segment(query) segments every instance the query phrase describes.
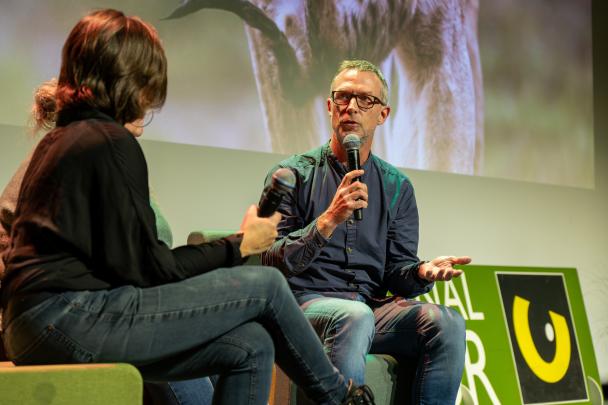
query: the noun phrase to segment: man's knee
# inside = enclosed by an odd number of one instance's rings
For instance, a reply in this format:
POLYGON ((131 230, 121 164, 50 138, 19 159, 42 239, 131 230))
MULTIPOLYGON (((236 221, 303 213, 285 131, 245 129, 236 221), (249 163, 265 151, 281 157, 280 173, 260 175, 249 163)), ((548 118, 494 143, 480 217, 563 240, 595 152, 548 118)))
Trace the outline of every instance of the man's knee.
POLYGON ((418 322, 425 332, 435 331, 436 332, 446 333, 455 337, 462 337, 464 340, 465 328, 465 324, 464 319, 459 312, 452 308, 441 305, 429 304, 422 304, 419 309, 418 316, 418 322))
POLYGON ((348 322, 354 326, 352 327, 363 328, 370 331, 374 329, 375 320, 373 312, 369 306, 364 303, 356 301, 347 301, 348 303, 344 306, 342 310, 337 313, 337 318, 348 322))
POLYGON ((431 337, 437 337, 444 344, 451 344, 459 347, 464 346, 466 329, 465 321, 461 314, 456 310, 452 308, 440 305, 430 304, 423 304, 420 310, 419 317, 422 328, 421 332, 426 336, 431 337))
POLYGON ((324 298, 306 303, 302 306, 306 316, 321 336, 345 334, 354 337, 362 338, 367 337, 370 341, 375 332, 375 320, 373 312, 369 306, 362 302, 331 298, 327 299, 324 298))
MULTIPOLYGON (((358 351, 368 351, 370 347, 375 334, 375 318, 373 312, 369 306, 364 303, 355 301, 351 301, 344 309, 341 313, 342 316, 335 320, 336 328, 336 337, 344 334, 351 337, 351 346, 352 350, 357 350, 356 347, 359 347, 358 351)), ((347 339, 346 336, 341 339, 347 339)))
POLYGON ((466 328, 465 321, 462 315, 456 310, 450 307, 443 307, 441 319, 441 323, 440 327, 443 332, 456 338, 460 338, 464 341, 466 332, 466 328))

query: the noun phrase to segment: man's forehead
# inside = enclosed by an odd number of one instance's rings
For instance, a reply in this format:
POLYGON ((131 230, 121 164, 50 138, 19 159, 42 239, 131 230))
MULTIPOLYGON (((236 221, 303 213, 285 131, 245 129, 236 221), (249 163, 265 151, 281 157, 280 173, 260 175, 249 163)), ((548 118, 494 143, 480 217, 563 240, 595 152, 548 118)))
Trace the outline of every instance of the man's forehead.
POLYGON ((366 71, 359 71, 355 69, 345 69, 337 75, 334 81, 334 90, 342 90, 353 87, 357 87, 359 89, 366 90, 369 92, 379 91, 381 87, 381 84, 379 79, 374 72, 366 71))

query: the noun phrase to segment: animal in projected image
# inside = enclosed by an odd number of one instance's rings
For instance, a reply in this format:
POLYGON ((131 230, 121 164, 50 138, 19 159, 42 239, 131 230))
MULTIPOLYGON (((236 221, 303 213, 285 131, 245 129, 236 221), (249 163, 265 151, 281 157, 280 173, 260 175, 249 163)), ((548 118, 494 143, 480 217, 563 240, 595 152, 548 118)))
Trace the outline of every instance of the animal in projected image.
POLYGON ((180 18, 203 9, 220 9, 235 13, 245 22, 253 66, 273 151, 280 153, 303 152, 328 140, 328 121, 325 101, 329 93, 329 84, 339 62, 345 59, 366 59, 379 65, 385 74, 390 87, 392 116, 384 126, 378 127, 373 148, 375 153, 397 166, 472 174, 480 171, 483 153, 483 93, 477 33, 478 0, 261 0, 249 1, 227 0, 184 0, 168 18, 180 18))

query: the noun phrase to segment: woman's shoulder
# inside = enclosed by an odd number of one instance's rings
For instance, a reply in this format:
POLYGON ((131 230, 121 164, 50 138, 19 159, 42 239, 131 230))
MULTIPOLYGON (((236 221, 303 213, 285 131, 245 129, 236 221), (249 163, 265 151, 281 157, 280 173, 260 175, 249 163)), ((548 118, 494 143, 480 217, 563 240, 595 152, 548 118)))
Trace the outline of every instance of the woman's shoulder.
POLYGON ((63 127, 58 127, 47 134, 41 143, 49 142, 48 147, 60 151, 63 156, 76 158, 79 157, 84 159, 99 160, 109 157, 118 150, 125 154, 138 153, 140 148, 137 142, 131 134, 122 126, 114 121, 110 121, 94 119, 87 119, 73 122, 63 127))

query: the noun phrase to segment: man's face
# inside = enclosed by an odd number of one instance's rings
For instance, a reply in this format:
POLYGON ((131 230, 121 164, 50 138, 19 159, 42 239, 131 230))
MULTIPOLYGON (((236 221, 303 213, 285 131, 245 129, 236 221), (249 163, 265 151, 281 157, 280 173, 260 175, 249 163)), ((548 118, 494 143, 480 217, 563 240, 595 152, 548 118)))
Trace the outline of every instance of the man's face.
MULTIPOLYGON (((390 111, 389 107, 377 104, 366 110, 360 108, 355 97, 351 98, 347 105, 338 105, 334 103, 330 97, 327 101, 328 111, 331 117, 331 122, 333 133, 340 145, 346 135, 353 133, 359 135, 363 144, 369 143, 371 145, 375 128, 386 120, 390 111)), ((363 72, 352 69, 348 69, 339 73, 334 80, 332 91, 343 91, 360 95, 366 95, 375 97, 381 100, 381 93, 382 85, 379 78, 372 72, 363 72)))

